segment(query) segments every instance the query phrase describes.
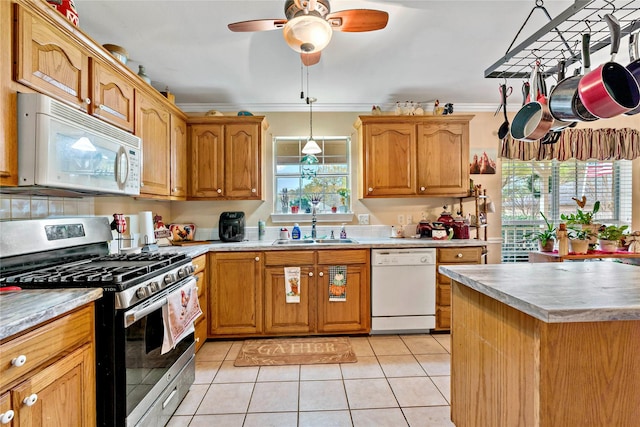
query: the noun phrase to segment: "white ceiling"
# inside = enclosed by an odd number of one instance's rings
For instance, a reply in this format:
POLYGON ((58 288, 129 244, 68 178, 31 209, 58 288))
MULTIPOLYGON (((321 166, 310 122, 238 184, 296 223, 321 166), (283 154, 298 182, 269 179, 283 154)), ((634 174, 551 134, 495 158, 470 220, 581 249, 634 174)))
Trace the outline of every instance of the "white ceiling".
MULTIPOLYGON (((385 10, 390 14, 386 29, 365 33, 334 33, 331 43, 322 53, 321 63, 309 68, 309 95, 318 99, 314 111, 369 111, 374 103, 391 112, 396 101, 451 102, 463 108, 494 110, 500 102, 498 87, 502 80, 483 78, 484 71, 504 54, 534 5, 534 0, 473 1, 397 0, 332 0, 332 11, 362 8, 385 10)), ((252 33, 234 33, 228 30, 227 23, 262 18, 284 18, 284 0, 234 1, 212 0, 75 0, 82 29, 99 43, 110 43, 124 46, 130 54, 129 66, 137 72, 138 64, 143 64, 155 87, 162 90, 167 86, 176 97, 177 104, 187 111, 205 111, 211 109, 226 111, 305 111, 309 108, 300 97, 301 88, 307 96, 306 69, 302 70, 298 54, 285 44, 280 30, 252 33)), ((542 11, 536 11, 519 38, 519 42, 548 22, 542 11)), ((553 18, 571 5, 571 1, 547 0, 544 4, 553 18)), ((513 109, 521 102, 520 89, 522 81, 509 80, 515 91, 510 100, 513 109)))

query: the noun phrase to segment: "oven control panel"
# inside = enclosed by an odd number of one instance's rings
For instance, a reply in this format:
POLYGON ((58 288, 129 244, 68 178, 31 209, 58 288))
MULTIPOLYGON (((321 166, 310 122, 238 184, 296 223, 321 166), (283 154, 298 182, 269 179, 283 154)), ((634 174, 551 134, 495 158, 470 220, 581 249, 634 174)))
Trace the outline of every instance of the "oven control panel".
POLYGON ((159 274, 153 278, 140 283, 123 291, 116 293, 116 309, 124 309, 132 306, 143 300, 148 298, 161 291, 173 284, 183 280, 188 277, 193 275, 195 268, 191 262, 185 264, 159 274))

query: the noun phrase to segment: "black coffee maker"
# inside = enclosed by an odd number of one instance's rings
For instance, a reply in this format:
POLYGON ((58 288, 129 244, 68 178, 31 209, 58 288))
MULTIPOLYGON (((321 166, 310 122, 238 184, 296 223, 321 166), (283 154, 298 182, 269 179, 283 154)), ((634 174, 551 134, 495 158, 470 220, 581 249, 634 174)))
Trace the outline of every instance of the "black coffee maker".
POLYGON ((226 242, 239 242, 244 240, 245 234, 245 216, 244 212, 223 212, 220 216, 218 229, 220 240, 226 242))

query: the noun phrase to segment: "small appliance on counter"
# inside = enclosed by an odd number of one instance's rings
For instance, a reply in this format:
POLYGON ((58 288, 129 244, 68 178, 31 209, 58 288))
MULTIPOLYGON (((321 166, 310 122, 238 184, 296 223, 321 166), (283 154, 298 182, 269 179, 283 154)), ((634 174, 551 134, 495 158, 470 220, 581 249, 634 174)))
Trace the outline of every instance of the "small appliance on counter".
POLYGON ((244 212, 223 212, 220 216, 218 230, 220 240, 224 242, 239 242, 244 240, 245 236, 245 216, 244 212))

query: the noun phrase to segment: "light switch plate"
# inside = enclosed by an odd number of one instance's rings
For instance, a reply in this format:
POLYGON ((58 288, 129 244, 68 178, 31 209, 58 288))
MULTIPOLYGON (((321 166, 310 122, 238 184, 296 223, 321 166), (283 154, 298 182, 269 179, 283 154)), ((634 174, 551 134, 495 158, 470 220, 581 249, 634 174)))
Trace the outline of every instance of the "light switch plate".
POLYGON ((358 214, 358 223, 361 225, 368 225, 369 223, 369 214, 358 214))
POLYGON ((399 225, 404 225, 404 220, 405 218, 403 214, 399 214, 397 217, 397 221, 399 225))

